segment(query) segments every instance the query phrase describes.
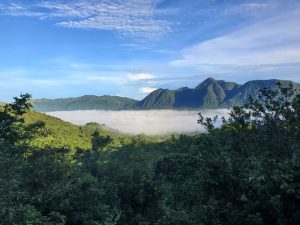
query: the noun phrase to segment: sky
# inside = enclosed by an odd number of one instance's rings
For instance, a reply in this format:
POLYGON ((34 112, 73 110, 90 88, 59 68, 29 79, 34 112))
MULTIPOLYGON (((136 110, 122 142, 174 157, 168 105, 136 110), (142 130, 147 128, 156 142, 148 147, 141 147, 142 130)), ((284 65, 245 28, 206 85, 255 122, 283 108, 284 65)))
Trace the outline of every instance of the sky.
POLYGON ((294 0, 93 0, 0 0, 0 101, 8 101, 21 93, 31 93, 34 98, 49 98, 72 97, 87 95, 113 95, 141 99, 157 88, 165 88, 174 89, 186 86, 194 87, 208 77, 240 83, 256 79, 282 79, 300 82, 300 0, 294 0))

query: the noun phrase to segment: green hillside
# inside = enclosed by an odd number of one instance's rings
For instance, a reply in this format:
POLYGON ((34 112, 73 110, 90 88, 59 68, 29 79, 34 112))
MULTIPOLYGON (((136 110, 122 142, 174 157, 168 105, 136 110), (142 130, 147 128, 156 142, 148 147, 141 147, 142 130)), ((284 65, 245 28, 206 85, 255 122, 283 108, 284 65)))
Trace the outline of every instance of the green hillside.
POLYGON ((103 125, 100 125, 96 123, 90 123, 86 125, 82 126, 74 125, 70 123, 48 115, 41 113, 30 111, 25 116, 25 121, 30 124, 36 122, 41 121, 45 123, 45 128, 43 132, 39 137, 32 141, 32 145, 43 147, 47 146, 60 147, 66 147, 76 149, 76 148, 85 149, 89 149, 91 146, 91 138, 94 131, 97 130, 104 136, 109 135, 113 137, 114 141, 113 145, 117 147, 131 142, 132 136, 128 135, 112 129, 103 125))

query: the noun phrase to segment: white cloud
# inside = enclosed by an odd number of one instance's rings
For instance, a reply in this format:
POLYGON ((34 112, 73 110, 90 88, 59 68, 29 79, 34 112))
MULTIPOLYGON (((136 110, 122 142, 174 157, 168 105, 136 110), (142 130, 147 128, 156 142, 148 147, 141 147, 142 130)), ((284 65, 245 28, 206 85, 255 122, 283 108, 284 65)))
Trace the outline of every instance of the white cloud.
POLYGON ((184 50, 182 58, 171 62, 170 64, 174 66, 198 66, 200 67, 214 65, 224 66, 232 65, 237 66, 264 65, 275 64, 275 65, 300 62, 300 28, 299 24, 300 18, 300 9, 296 9, 251 26, 220 37, 203 42, 190 48, 184 50))
POLYGON ((84 72, 89 74, 91 74, 87 76, 85 75, 81 76, 77 76, 77 78, 79 77, 82 79, 92 81, 99 81, 108 82, 120 85, 131 84, 137 84, 137 82, 147 83, 153 79, 156 78, 152 75, 147 73, 140 73, 132 74, 130 73, 126 75, 123 75, 123 72, 118 72, 120 73, 109 75, 111 76, 103 75, 98 75, 97 72, 84 72))
POLYGON ((30 4, 24 5, 14 3, 3 5, 5 4, 0 5, 0 15, 21 16, 28 16, 37 17, 40 19, 54 19, 57 26, 67 27, 89 29, 95 29, 116 31, 122 35, 134 38, 156 38, 166 34, 170 31, 171 23, 165 19, 165 15, 172 13, 172 10, 167 10, 159 9, 156 7, 160 0, 129 0, 125 1, 115 0, 93 0, 87 1, 83 0, 65 1, 60 0, 48 1, 41 0, 36 4, 30 4))
POLYGON ((230 7, 226 8, 222 13, 225 15, 231 15, 244 14, 242 15, 249 14, 258 14, 262 12, 266 13, 265 12, 273 10, 278 7, 278 4, 277 4, 273 2, 272 3, 270 2, 249 2, 240 4, 230 7))
POLYGON ((29 10, 28 8, 20 4, 15 3, 11 3, 9 4, 0 4, 0 15, 18 16, 23 16, 36 17, 40 17, 44 15, 45 14, 41 12, 37 12, 29 10))
POLYGON ((147 73, 137 73, 135 74, 128 74, 128 79, 131 81, 145 81, 150 80, 155 78, 156 77, 151 74, 147 73))
POLYGON ((142 87, 140 88, 139 89, 139 93, 142 94, 148 94, 156 90, 157 90, 157 88, 149 87, 142 87))

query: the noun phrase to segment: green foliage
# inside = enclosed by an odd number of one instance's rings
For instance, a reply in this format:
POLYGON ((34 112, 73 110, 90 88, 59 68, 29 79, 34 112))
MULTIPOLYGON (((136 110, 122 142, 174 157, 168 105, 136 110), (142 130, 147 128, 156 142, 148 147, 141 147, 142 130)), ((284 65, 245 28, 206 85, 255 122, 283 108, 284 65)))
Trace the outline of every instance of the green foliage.
POLYGON ((92 150, 95 152, 101 150, 102 150, 107 146, 112 143, 113 139, 108 135, 106 137, 102 136, 100 136, 100 134, 98 130, 97 130, 93 133, 92 138, 92 150))
POLYGON ((24 158, 26 154, 32 150, 29 146, 28 143, 43 125, 42 123, 37 123, 29 125, 24 123, 23 114, 29 110, 31 106, 28 102, 30 94, 20 95, 20 98, 15 98, 15 103, 5 105, 0 114, 0 181, 0 218, 1 224, 19 224, 23 223, 32 224, 42 224, 44 218, 35 208, 26 202, 27 194, 25 191, 19 188, 22 183, 21 171, 24 165, 24 158))
MULTIPOLYGON (((251 98, 248 105, 234 107, 228 119, 223 118, 223 125, 218 128, 214 127, 215 118, 204 118, 200 113, 199 122, 208 129, 207 133, 190 136, 171 137, 167 140, 158 142, 143 135, 133 137, 125 136, 103 128, 96 124, 89 124, 85 126, 75 126, 42 114, 30 112, 29 95, 24 95, 15 99, 15 103, 5 106, 0 113, 0 224, 10 225, 55 225, 185 225, 225 225, 229 224, 244 225, 289 225, 300 224, 300 97, 293 88, 279 83, 277 89, 263 89, 257 98, 251 98), (49 136, 53 142, 41 142, 49 136)), ((220 83, 229 90, 235 89, 234 85, 220 83)))

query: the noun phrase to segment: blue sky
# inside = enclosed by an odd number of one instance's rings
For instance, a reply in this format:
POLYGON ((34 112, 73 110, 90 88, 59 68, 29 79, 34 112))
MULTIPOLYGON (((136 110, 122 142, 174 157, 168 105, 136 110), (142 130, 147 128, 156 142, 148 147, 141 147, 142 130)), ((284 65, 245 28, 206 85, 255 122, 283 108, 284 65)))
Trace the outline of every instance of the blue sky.
POLYGON ((149 0, 0 0, 0 100, 9 101, 12 97, 25 92, 32 93, 34 98, 52 98, 78 96, 89 94, 99 95, 110 94, 140 99, 157 88, 169 88, 173 89, 185 86, 193 87, 208 77, 241 83, 254 79, 266 79, 275 78, 292 80, 300 83, 300 0, 149 0))

